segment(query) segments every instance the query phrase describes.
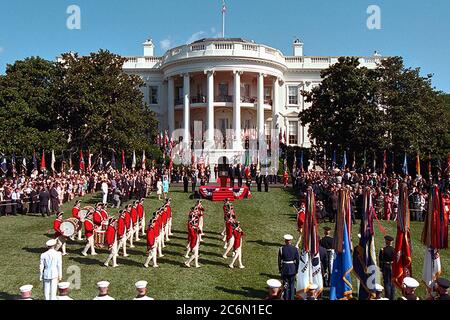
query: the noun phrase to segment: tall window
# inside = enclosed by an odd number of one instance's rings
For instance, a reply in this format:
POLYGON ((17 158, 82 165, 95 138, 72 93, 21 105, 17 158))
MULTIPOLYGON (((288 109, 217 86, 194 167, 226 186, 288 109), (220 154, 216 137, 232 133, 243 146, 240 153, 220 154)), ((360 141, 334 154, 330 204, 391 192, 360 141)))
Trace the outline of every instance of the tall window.
POLYGON ((270 87, 264 87, 264 99, 267 101, 272 99, 272 88, 270 87))
POLYGON ((289 102, 288 100, 289 105, 298 105, 298 91, 297 86, 289 86, 288 89, 288 96, 289 102))
POLYGON ((156 86, 150 86, 149 89, 149 102, 151 105, 155 105, 158 104, 158 87, 156 86))
POLYGON ((250 85, 248 84, 241 84, 241 89, 240 87, 241 93, 241 98, 249 98, 250 96, 250 85))
POLYGON ((219 95, 225 97, 223 96, 228 96, 228 84, 226 83, 223 83, 219 84, 219 95))
POLYGON ((292 145, 297 145, 298 143, 298 122, 296 121, 289 121, 289 144, 292 145))
POLYGON ((175 104, 183 104, 183 87, 176 87, 176 93, 175 104))
POLYGON ((272 123, 271 121, 267 121, 266 123, 265 121, 265 138, 268 149, 271 143, 271 129, 272 123))

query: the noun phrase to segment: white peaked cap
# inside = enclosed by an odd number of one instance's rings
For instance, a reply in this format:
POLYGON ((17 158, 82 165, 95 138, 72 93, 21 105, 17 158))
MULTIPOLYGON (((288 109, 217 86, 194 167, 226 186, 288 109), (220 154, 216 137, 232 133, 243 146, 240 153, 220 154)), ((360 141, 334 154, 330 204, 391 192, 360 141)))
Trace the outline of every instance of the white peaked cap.
POLYGON ((284 240, 288 241, 292 241, 293 240, 293 236, 289 234, 285 234, 287 235, 284 235, 284 240))
POLYGON ((270 288, 279 288, 283 285, 282 284, 279 280, 273 279, 271 279, 267 281, 267 286, 270 288))
POLYGON ((138 289, 143 289, 147 287, 148 282, 146 281, 139 281, 135 283, 135 287, 138 289))
POLYGON ((68 289, 70 286, 70 282, 61 282, 59 283, 58 284, 58 288, 61 289, 68 289))
POLYGON ((316 284, 311 284, 309 287, 310 290, 316 290, 320 287, 316 284))
POLYGON ((19 288, 20 292, 22 293, 29 292, 33 289, 33 285, 27 284, 28 285, 24 285, 19 288))
POLYGON ((417 288, 419 286, 419 282, 413 278, 409 277, 405 277, 403 280, 403 283, 406 287, 411 288, 417 288))
POLYGON ((375 283, 375 291, 378 292, 382 292, 384 289, 385 288, 381 285, 377 283, 376 285, 375 283))
POLYGON ((56 239, 51 239, 47 241, 46 244, 47 247, 55 246, 57 243, 56 239))
POLYGON ((108 288, 110 284, 108 281, 100 281, 98 282, 97 283, 97 287, 100 288, 108 288))

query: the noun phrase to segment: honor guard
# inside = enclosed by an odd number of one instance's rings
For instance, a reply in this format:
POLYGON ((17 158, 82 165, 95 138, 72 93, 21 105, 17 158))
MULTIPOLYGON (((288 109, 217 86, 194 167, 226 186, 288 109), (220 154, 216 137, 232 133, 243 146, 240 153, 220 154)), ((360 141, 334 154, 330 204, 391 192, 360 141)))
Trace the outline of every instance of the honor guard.
POLYGON ((132 300, 154 300, 153 298, 146 296, 147 290, 147 281, 139 281, 135 283, 135 285, 137 292, 137 296, 132 300))
POLYGON ((269 279, 267 282, 268 295, 263 299, 266 300, 283 300, 281 299, 282 291, 282 284, 279 280, 273 279, 269 279))
POLYGON ((93 214, 93 221, 96 229, 100 228, 102 224, 103 218, 101 211, 102 211, 103 203, 97 203, 96 206, 96 208, 93 214))
POLYGON ((316 294, 317 296, 317 290, 319 287, 318 285, 313 283, 313 284, 310 285, 306 294, 306 296, 305 300, 318 300, 316 294))
POLYGON ((384 298, 382 297, 382 293, 384 289, 385 288, 381 285, 377 283, 376 283, 374 288, 373 290, 375 293, 375 297, 374 297, 369 300, 389 300, 388 298, 384 298))
MULTIPOLYGON (((75 203, 74 207, 72 209, 72 217, 77 219, 80 220, 79 213, 81 206, 81 200, 77 200, 75 203)), ((82 240, 82 228, 79 228, 78 233, 78 239, 79 241, 82 240)))
POLYGON ((136 242, 140 240, 139 237, 139 228, 138 217, 137 206, 139 202, 140 201, 136 200, 131 208, 131 212, 130 210, 133 227, 133 235, 135 236, 135 240, 136 242))
POLYGON ((413 278, 411 277, 405 277, 403 280, 403 296, 398 300, 420 300, 415 293, 416 288, 419 286, 419 282, 413 278))
POLYGON ((156 219, 153 219, 149 221, 149 225, 146 231, 147 251, 148 256, 143 266, 148 269, 150 261, 153 260, 153 267, 155 268, 159 267, 157 264, 157 254, 156 233, 156 219))
POLYGON ((234 267, 234 263, 238 260, 240 270, 246 267, 242 264, 242 237, 246 235, 244 233, 240 226, 240 223, 238 222, 236 227, 233 231, 234 243, 233 245, 234 253, 233 259, 229 267, 233 269, 234 267))
POLYGON ((20 293, 20 297, 19 300, 33 300, 32 297, 32 293, 33 285, 27 284, 28 285, 24 285, 19 288, 20 293))
POLYGON ((386 246, 380 250, 379 255, 379 264, 383 277, 383 283, 385 291, 385 297, 390 300, 394 300, 395 291, 395 287, 392 281, 392 266, 395 254, 395 250, 391 243, 395 240, 392 236, 388 235, 384 237, 386 246))
POLYGON ((108 290, 110 283, 107 281, 101 281, 97 283, 97 287, 99 291, 99 294, 92 300, 115 300, 115 299, 108 295, 108 290))
POLYGON ((58 284, 58 295, 56 299, 57 300, 73 300, 69 295, 70 286, 70 282, 61 282, 59 283, 58 284))
POLYGON ((327 254, 327 261, 328 263, 323 267, 325 267, 324 278, 324 286, 326 287, 330 287, 332 270, 332 266, 334 254, 333 241, 334 241, 330 234, 332 228, 328 227, 324 227, 324 238, 323 236, 319 243, 321 248, 322 247, 326 250, 327 254))
POLYGON ((442 278, 438 278, 436 281, 436 291, 438 295, 435 300, 450 300, 448 292, 448 290, 450 286, 450 282, 448 279, 442 278))
POLYGON ((157 221, 156 222, 156 226, 158 230, 157 247, 158 252, 158 256, 159 258, 164 257, 162 250, 165 246, 164 241, 164 229, 162 213, 164 211, 160 208, 161 209, 158 209, 156 216, 157 221))
POLYGON ((55 300, 56 298, 58 281, 62 279, 62 258, 61 253, 55 250, 56 243, 56 239, 51 239, 46 242, 47 251, 40 255, 40 279, 43 283, 44 293, 45 300, 55 300))
POLYGON ((95 256, 97 254, 95 250, 94 237, 94 223, 92 220, 92 213, 91 211, 85 219, 84 222, 85 237, 87 241, 87 243, 85 247, 82 252, 82 256, 87 256, 87 253, 90 248, 91 252, 91 255, 95 256))
POLYGON ((55 250, 57 251, 61 250, 63 256, 67 255, 66 248, 66 242, 67 238, 62 234, 60 228, 61 224, 63 221, 63 213, 61 212, 57 212, 57 217, 54 222, 53 226, 55 233, 54 237, 57 241, 57 246, 56 244, 55 250))
POLYGON ((299 255, 298 250, 292 245, 293 235, 285 235, 284 238, 285 242, 284 246, 280 247, 278 255, 278 263, 279 271, 283 280, 284 284, 284 300, 293 300, 295 293, 295 278, 298 272, 299 264, 299 255))
POLYGON ((117 231, 118 227, 116 219, 112 218, 110 218, 108 222, 108 224, 105 235, 105 244, 108 249, 109 249, 110 253, 107 259, 104 264, 107 268, 109 266, 109 262, 112 260, 113 262, 112 267, 114 268, 118 266, 117 261, 118 252, 117 231))

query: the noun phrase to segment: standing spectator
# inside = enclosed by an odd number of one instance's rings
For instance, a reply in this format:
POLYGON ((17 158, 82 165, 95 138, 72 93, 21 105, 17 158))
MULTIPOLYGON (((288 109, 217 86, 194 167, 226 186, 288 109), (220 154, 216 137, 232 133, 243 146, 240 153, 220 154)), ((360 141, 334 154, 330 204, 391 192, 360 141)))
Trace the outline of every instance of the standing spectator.
POLYGON ((21 189, 17 188, 11 193, 11 199, 12 213, 14 216, 17 215, 19 205, 21 200, 21 195, 20 190, 21 189))
POLYGON ((169 183, 168 178, 169 177, 165 176, 164 175, 163 188, 164 199, 167 199, 167 197, 169 190, 169 183))
POLYGON ((49 216, 50 214, 49 210, 49 206, 50 194, 48 190, 44 185, 40 190, 39 195, 40 211, 43 217, 46 215, 49 216))
POLYGON ((50 191, 51 209, 51 213, 53 214, 57 214, 55 213, 59 212, 59 197, 58 192, 55 185, 52 185, 50 191))
POLYGON ((161 196, 163 192, 163 185, 161 181, 161 178, 158 178, 156 189, 157 188, 158 201, 159 200, 161 200, 161 196))
POLYGON ((106 180, 103 180, 101 185, 102 197, 102 201, 103 203, 107 203, 108 193, 108 185, 106 180))

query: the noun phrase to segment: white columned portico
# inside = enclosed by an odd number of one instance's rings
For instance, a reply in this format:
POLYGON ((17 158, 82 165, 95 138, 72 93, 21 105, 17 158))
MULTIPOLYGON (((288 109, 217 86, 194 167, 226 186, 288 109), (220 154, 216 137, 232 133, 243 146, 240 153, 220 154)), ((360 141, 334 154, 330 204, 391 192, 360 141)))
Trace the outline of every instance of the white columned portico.
POLYGON ((258 75, 257 90, 257 125, 258 141, 260 141, 260 145, 261 145, 261 141, 265 141, 264 136, 265 138, 264 125, 264 79, 265 75, 263 73, 259 73, 258 75))
POLYGON ((204 72, 207 74, 207 130, 206 143, 209 145, 213 143, 214 141, 214 85, 214 76, 215 72, 213 70, 209 70, 204 72))
POLYGON ((171 136, 175 128, 174 110, 175 106, 174 95, 174 78, 169 76, 168 81, 168 124, 169 136, 171 136))
POLYGON ((233 122, 234 134, 233 149, 238 150, 242 149, 241 128, 241 96, 240 92, 242 71, 234 70, 234 88, 233 92, 234 97, 233 110, 233 122))
POLYGON ((187 143, 190 147, 190 75, 188 74, 184 74, 183 77, 183 86, 184 108, 184 130, 183 141, 187 143))

